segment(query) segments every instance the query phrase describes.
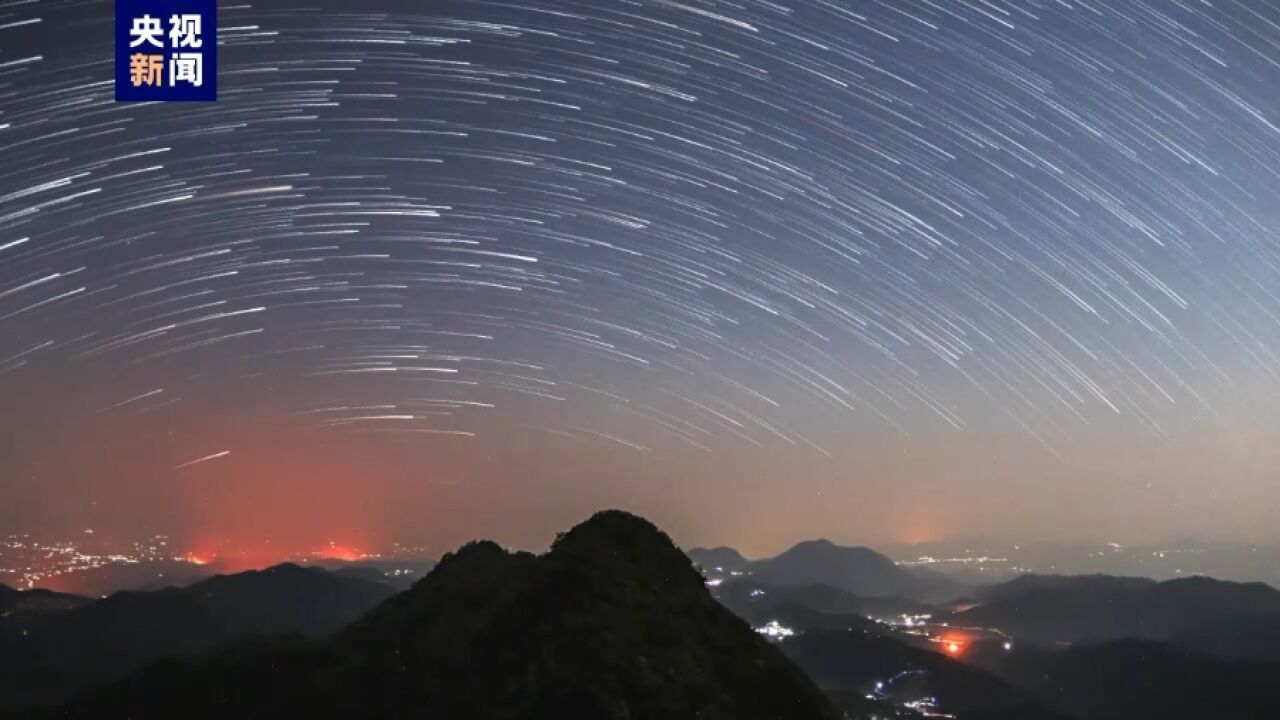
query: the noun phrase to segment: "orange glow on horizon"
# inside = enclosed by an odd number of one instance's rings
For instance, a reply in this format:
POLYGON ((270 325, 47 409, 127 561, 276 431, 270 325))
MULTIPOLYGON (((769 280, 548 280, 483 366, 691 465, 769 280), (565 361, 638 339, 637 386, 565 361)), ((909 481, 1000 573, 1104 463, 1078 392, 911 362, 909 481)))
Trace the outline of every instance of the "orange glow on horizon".
POLYGON ((342 545, 337 545, 331 542, 327 546, 311 553, 315 557, 328 560, 338 560, 350 562, 361 560, 370 556, 353 547, 342 545))

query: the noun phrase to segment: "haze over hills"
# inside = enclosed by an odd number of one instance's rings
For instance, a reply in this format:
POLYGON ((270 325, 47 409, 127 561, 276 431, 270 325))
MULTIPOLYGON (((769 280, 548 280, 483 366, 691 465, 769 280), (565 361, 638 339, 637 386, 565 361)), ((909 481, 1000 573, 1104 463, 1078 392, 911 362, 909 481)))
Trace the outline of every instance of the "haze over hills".
POLYGON ((490 542, 473 543, 444 558, 424 580, 384 603, 328 641, 268 643, 229 649, 203 660, 166 663, 83 697, 59 711, 58 717, 85 718, 129 716, 135 718, 397 717, 420 716, 487 718, 529 717, 834 719, 838 715, 814 685, 772 645, 714 600, 686 557, 653 525, 621 512, 603 512, 567 532, 544 555, 509 553, 490 542))
MULTIPOLYGON (((802 718, 915 718, 932 713, 979 720, 1260 718, 1280 714, 1275 682, 1280 663, 1246 659, 1254 646, 1221 642, 1214 657, 1192 640, 1231 638, 1225 618, 1271 619, 1279 593, 1269 587, 1197 579, 1160 583, 1138 578, 1027 576, 996 586, 967 589, 975 607, 957 614, 904 597, 860 596, 830 584, 770 585, 754 569, 778 573, 776 561, 744 562, 738 576, 700 577, 690 557, 717 557, 723 569, 737 554, 727 550, 682 552, 659 530, 633 515, 607 510, 561 535, 545 555, 506 551, 492 542, 474 542, 447 556, 425 577, 400 594, 376 567, 343 565, 332 571, 288 565, 207 580, 183 589, 130 593, 0 616, 0 714, 58 718, 405 717, 802 718), (1064 628, 1078 634, 1078 643, 1064 650, 1052 640, 1064 628), (1140 632, 1180 644, 1134 639, 1140 632)), ((866 550, 819 542, 782 555, 783 578, 835 577, 863 588, 917 588, 918 577, 866 550)), ((48 595, 0 589, 0 601, 48 595)))
MULTIPOLYGON (((1114 544, 1004 543, 937 541, 913 545, 890 544, 873 548, 874 552, 887 558, 912 575, 934 578, 944 577, 963 587, 1000 583, 1025 574, 1101 574, 1169 579, 1202 575, 1241 582, 1262 581, 1280 587, 1280 547, 1223 543, 1184 543, 1159 546, 1122 547, 1114 544)), ((38 586, 85 596, 102 596, 121 590, 151 590, 192 584, 215 574, 226 574, 280 562, 292 562, 329 569, 375 569, 384 576, 381 580, 403 590, 429 571, 434 561, 426 548, 394 545, 390 556, 366 555, 357 559, 328 557, 315 553, 251 562, 242 557, 210 554, 184 556, 170 548, 155 548, 153 538, 124 549, 101 545, 76 551, 90 554, 83 568, 66 567, 66 542, 43 542, 45 546, 57 551, 55 560, 45 561, 28 546, 22 555, 11 555, 0 541, 0 563, 9 565, 0 572, 0 584, 27 588, 23 579, 39 575, 38 586), (46 566, 60 557, 62 565, 46 566), (109 559, 121 553, 119 562, 109 559)), ((747 572, 752 562, 730 546, 690 550, 702 566, 729 572, 747 572)), ((859 591, 859 595, 881 594, 859 591)))
MULTIPOLYGON (((907 571, 935 577, 941 575, 963 586, 987 585, 1005 582, 1024 575, 1082 575, 1099 574, 1167 580, 1201 575, 1235 582, 1265 582, 1275 587, 1280 586, 1280 545, 1187 541, 1157 545, 1122 546, 1114 543, 998 542, 956 539, 914 544, 889 543, 869 549, 907 571)), ((749 571, 754 562, 732 547, 722 546, 711 548, 694 548, 688 552, 699 564, 711 569, 722 568, 725 573, 749 571)), ((829 541, 813 540, 799 543, 791 549, 808 544, 829 541)))
POLYGON ((1166 542, 1129 545, 1107 542, 992 541, 974 538, 956 538, 913 544, 877 544, 877 549, 903 565, 932 569, 965 583, 982 584, 1002 582, 1024 574, 1088 575, 1093 574, 1140 577, 1163 580, 1200 575, 1240 582, 1262 581, 1280 588, 1280 543, 1211 542, 1186 539, 1166 542))

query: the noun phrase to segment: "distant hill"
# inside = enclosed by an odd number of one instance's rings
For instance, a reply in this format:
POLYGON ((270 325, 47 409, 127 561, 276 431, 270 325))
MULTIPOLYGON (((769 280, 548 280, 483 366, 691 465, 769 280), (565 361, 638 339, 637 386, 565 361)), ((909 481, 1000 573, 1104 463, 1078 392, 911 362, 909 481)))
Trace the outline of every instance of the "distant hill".
POLYGON ((1158 582, 1146 579, 1103 576, 1027 576, 989 588, 978 596, 983 604, 951 617, 956 624, 998 627, 1021 640, 1050 645, 1060 642, 1097 643, 1126 638, 1163 641, 1201 652, 1235 658, 1280 659, 1280 591, 1260 583, 1235 583, 1202 578, 1190 578, 1158 582))
POLYGON ((1156 586, 1159 581, 1141 577, 1124 577, 1098 574, 1080 575, 1032 574, 1024 574, 1005 582, 988 586, 979 590, 975 595, 978 600, 985 603, 991 603, 1007 599, 1018 599, 1033 593, 1041 593, 1100 590, 1106 592, 1129 590, 1140 590, 1156 586))
POLYGON ((1159 718, 1163 720, 1251 720, 1280 717, 1280 662, 1233 661, 1196 654, 1165 643, 1137 640, 1124 640, 1095 645, 1075 646, 1057 651, 1021 646, 1013 653, 1006 653, 995 644, 975 645, 966 652, 966 661, 980 666, 1037 697, 1042 702, 1059 711, 1090 720, 1132 720, 1140 718, 1159 718))
POLYGON ((34 614, 65 611, 87 603, 91 600, 82 596, 41 589, 34 589, 23 591, 0 585, 0 618, 21 613, 30 613, 34 614))
POLYGON ((736 550, 732 548, 722 546, 714 548, 695 548, 687 552, 688 556, 698 565, 707 570, 714 570, 726 573, 740 572, 748 570, 751 562, 745 558, 736 550))
POLYGON ((902 568, 887 557, 868 548, 840 546, 826 540, 804 541, 775 557, 751 561, 747 560, 731 548, 699 549, 690 552, 690 556, 709 576, 722 579, 738 574, 750 574, 756 581, 781 588, 794 588, 825 585, 867 598, 899 597, 917 601, 939 602, 952 599, 964 593, 966 588, 942 575, 924 570, 902 568))
POLYGON ((429 575, 409 590, 390 599, 328 641, 257 643, 231 648, 199 661, 171 661, 81 698, 57 712, 63 718, 348 718, 453 717, 483 720, 491 718, 699 718, 707 720, 833 720, 839 716, 810 680, 780 652, 712 598, 699 574, 668 538, 647 522, 618 511, 597 514, 558 538, 547 554, 509 553, 491 542, 473 543, 442 559, 429 575))
POLYGON ((315 637, 335 631, 394 593, 387 585, 338 576, 316 568, 281 565, 269 569, 215 577, 184 588, 173 588, 152 592, 123 592, 55 614, 11 615, 0 619, 0 706, 55 701, 88 684, 117 678, 161 657, 193 655, 228 642, 259 634, 296 633, 315 637))

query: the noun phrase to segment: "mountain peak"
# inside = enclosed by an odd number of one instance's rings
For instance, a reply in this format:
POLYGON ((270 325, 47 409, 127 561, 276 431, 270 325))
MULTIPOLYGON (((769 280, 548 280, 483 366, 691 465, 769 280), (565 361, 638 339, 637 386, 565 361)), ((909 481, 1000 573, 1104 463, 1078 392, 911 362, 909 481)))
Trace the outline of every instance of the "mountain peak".
POLYGON ((702 577, 696 572, 691 561, 666 534, 646 520, 622 511, 610 510, 598 513, 559 536, 548 553, 540 559, 553 583, 571 585, 581 591, 580 599, 628 596, 628 603, 638 598, 654 597, 653 593, 693 601, 707 594, 702 577))
POLYGON ((604 510, 596 513, 586 520, 558 536, 552 547, 551 554, 565 553, 636 558, 642 555, 660 557, 680 563, 682 567, 688 567, 687 560, 668 536, 647 520, 621 510, 604 510))
POLYGON ((889 568, 896 568, 896 564, 888 557, 865 546, 843 546, 826 539, 818 539, 800 542, 778 556, 775 560, 783 558, 809 563, 830 563, 845 566, 852 565, 864 570, 876 568, 883 572, 890 572, 889 568))
POLYGON ((491 542, 472 542, 448 556, 410 590, 391 598, 324 644, 307 649, 278 649, 228 662, 217 656, 208 662, 157 672, 84 699, 89 717, 117 717, 124 708, 137 719, 181 716, 191 718, 240 717, 251 707, 259 717, 594 717, 603 718, 676 717, 747 720, 831 720, 838 716, 816 686, 775 647, 712 598, 700 576, 667 535, 647 521, 619 510, 600 512, 561 535, 546 554, 510 553, 491 542), (218 694, 214 705, 189 699, 181 689, 196 681, 203 687, 235 687, 238 692, 218 694), (262 666, 284 668, 273 673, 256 672, 262 666), (301 653, 284 663, 277 654, 301 653))
POLYGON ((674 544, 668 536, 647 520, 622 510, 608 509, 594 513, 591 517, 559 535, 553 546, 553 550, 563 545, 584 542, 594 542, 619 545, 634 545, 646 543, 653 543, 669 545, 674 548, 674 544))
POLYGON ((879 555, 876 551, 864 546, 850 546, 840 545, 826 538, 817 539, 802 541, 797 543, 790 548, 790 551, 802 550, 825 551, 842 551, 852 553, 861 553, 879 555))
POLYGON ((688 556, 696 563, 705 570, 713 570, 721 572, 739 572, 748 570, 751 562, 735 549, 727 546, 720 546, 713 548, 695 548, 688 551, 688 556))
POLYGON ((951 581, 900 567, 885 555, 863 546, 842 546, 826 539, 802 541, 778 556, 751 563, 749 569, 753 576, 762 582, 781 587, 799 587, 824 583, 863 597, 900 596, 928 600, 948 599, 956 595, 957 587, 951 581))
POLYGON ((493 541, 487 540, 475 540, 467 543, 454 552, 445 553, 435 568, 450 573, 450 566, 480 562, 487 562, 500 557, 504 557, 508 555, 507 551, 493 541))

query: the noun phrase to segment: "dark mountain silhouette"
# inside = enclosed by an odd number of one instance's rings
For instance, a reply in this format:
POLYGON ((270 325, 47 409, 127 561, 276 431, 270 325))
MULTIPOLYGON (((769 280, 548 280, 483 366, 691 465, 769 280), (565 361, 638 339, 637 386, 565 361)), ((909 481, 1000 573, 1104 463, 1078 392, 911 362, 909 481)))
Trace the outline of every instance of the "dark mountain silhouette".
POLYGON ((90 602, 89 598, 77 595, 57 592, 40 588, 23 591, 0 585, 0 618, 17 614, 59 612, 71 609, 90 602))
POLYGON ((1280 717, 1280 662, 1226 660, 1197 654, 1163 643, 1139 640, 1124 640, 1095 645, 1086 645, 1057 650, 1021 646, 1011 654, 992 644, 976 644, 967 651, 965 659, 1030 692, 1047 705, 1075 717, 1093 720, 1131 720, 1139 718, 1159 718, 1163 720, 1247 720, 1280 717))
POLYGON ((1098 588, 1108 591, 1147 588, 1157 585, 1158 581, 1149 578, 1116 576, 1100 574, 1081 575, 1029 574, 1025 574, 1004 582, 982 588, 975 593, 976 599, 981 602, 989 603, 1010 598, 1021 598, 1032 592, 1083 590, 1098 588))
POLYGON ((644 520, 618 511, 605 511, 561 535, 547 554, 509 553, 491 542, 473 543, 444 558, 428 576, 407 591, 390 599, 329 640, 260 642, 231 648, 197 661, 171 661, 83 696, 58 712, 63 718, 409 718, 576 718, 835 719, 836 712, 809 679, 780 652, 712 598, 699 574, 666 536, 644 520))
POLYGON ((211 578, 186 588, 173 588, 152 592, 122 592, 57 614, 11 615, 0 619, 0 706, 54 701, 91 683, 117 678, 161 657, 190 655, 254 635, 296 633, 314 637, 334 632, 393 593, 392 589, 382 584, 338 576, 316 568, 282 565, 267 569, 211 578))
POLYGON ((739 575, 749 575, 759 582, 779 588, 795 588, 820 585, 826 585, 866 598, 900 597, 916 601, 942 602, 960 596, 967 589, 943 575, 925 570, 901 568, 889 558, 866 547, 837 545, 827 540, 814 540, 799 543, 776 557, 752 561, 744 558, 735 550, 725 547, 691 550, 689 555, 709 578, 724 580, 739 575))
POLYGON ((716 571, 724 573, 742 572, 748 570, 751 563, 736 550, 732 548, 723 546, 714 548, 694 548, 687 553, 691 560, 705 570, 716 571))
POLYGON ((1196 577, 1159 582, 1145 579, 1102 576, 1025 576, 988 589, 979 597, 984 603, 952 617, 957 624, 998 627, 1021 640, 1050 645, 1058 642, 1093 643, 1129 638, 1170 642, 1184 648, 1225 657, 1280 660, 1280 591, 1260 583, 1235 583, 1196 577))
POLYGON ((897 596, 919 600, 942 601, 961 594, 964 589, 943 576, 920 571, 908 571, 896 565, 892 560, 866 547, 843 547, 824 539, 800 543, 776 557, 752 562, 749 569, 753 577, 764 583, 780 587, 800 587, 819 584, 826 584, 864 597, 884 597, 897 596))

